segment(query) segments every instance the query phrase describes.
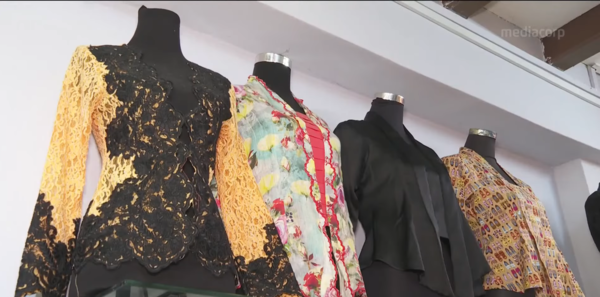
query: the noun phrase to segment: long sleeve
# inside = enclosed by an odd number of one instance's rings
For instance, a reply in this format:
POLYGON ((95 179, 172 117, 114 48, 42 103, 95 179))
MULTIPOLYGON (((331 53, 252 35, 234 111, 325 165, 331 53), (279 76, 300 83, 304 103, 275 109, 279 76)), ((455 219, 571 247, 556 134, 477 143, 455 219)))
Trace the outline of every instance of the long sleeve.
POLYGON ((230 91, 231 101, 231 118, 224 122, 220 132, 217 144, 215 174, 220 211, 235 259, 237 271, 245 294, 249 296, 263 296, 267 297, 284 296, 302 296, 294 274, 268 209, 264 202, 260 191, 249 166, 242 139, 238 132, 235 108, 235 93, 233 87, 230 91))
POLYGON ((92 97, 88 83, 92 82, 83 73, 89 69, 90 54, 86 47, 79 47, 74 54, 65 76, 58 106, 54 127, 43 173, 42 181, 23 253, 15 295, 20 296, 37 293, 42 293, 44 297, 54 297, 65 296, 71 272, 71 258, 74 248, 76 234, 81 214, 81 202, 85 176, 85 165, 88 149, 89 136, 91 132, 91 105, 92 97))
MULTIPOLYGON (((468 243, 476 243, 480 237, 480 227, 476 215, 473 211, 471 199, 472 199, 473 193, 469 184, 469 178, 465 173, 459 154, 442 158, 444 164, 448 171, 453 189, 460 208, 457 212, 462 211, 463 216, 460 217, 463 236, 463 240, 468 243)), ((471 244, 466 245, 466 250, 470 263, 470 273, 472 280, 473 289, 474 296, 483 296, 485 293, 483 285, 485 276, 491 271, 491 269, 483 253, 481 253, 481 242, 479 246, 471 244)))
POLYGON ((357 194, 357 191, 362 178, 362 173, 364 170, 364 162, 365 156, 363 146, 360 140, 363 139, 354 133, 354 132, 347 122, 339 124, 335 129, 334 134, 340 139, 341 153, 341 164, 343 187, 343 191, 349 213, 350 219, 353 225, 354 231, 356 231, 359 215, 360 200, 357 194))
POLYGON ((469 222, 476 218, 471 214, 470 200, 472 193, 469 185, 467 183, 460 157, 456 156, 450 156, 442 158, 444 164, 448 170, 453 188, 460 208, 469 222))

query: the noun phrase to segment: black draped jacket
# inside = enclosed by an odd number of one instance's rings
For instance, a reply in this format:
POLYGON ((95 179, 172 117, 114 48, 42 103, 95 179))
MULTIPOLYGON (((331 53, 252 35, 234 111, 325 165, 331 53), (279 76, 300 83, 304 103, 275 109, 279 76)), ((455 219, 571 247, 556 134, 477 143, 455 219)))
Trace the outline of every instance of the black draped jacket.
POLYGON ((595 244, 600 252, 600 184, 598 190, 594 192, 590 195, 586 201, 584 206, 588 224, 590 231, 592 237, 595 244))
POLYGON ((447 296, 468 297, 483 295, 483 278, 491 270, 457 202, 447 170, 438 156, 433 150, 419 142, 404 128, 411 143, 407 143, 385 120, 375 113, 368 112, 364 121, 351 120, 339 124, 334 132, 339 138, 341 143, 342 171, 345 197, 352 221, 355 227, 359 219, 366 232, 366 240, 359 259, 361 268, 366 268, 375 260, 382 261, 396 269, 420 271, 420 282, 432 290, 447 296), (454 283, 452 287, 444 264, 438 224, 436 218, 432 199, 443 199, 445 223, 452 256, 454 283), (432 197, 427 190, 427 170, 434 170, 440 178, 442 197, 432 197), (420 156, 426 156, 428 162, 419 162, 420 156))

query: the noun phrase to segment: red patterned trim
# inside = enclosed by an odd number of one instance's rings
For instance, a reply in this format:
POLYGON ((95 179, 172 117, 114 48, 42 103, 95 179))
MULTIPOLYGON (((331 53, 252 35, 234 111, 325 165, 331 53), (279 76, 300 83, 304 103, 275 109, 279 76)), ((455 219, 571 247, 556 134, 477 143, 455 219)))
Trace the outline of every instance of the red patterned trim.
MULTIPOLYGON (((331 235, 336 237, 342 249, 341 262, 346 274, 346 286, 350 293, 354 297, 357 292, 353 289, 350 280, 350 275, 346 264, 344 260, 344 256, 346 253, 346 249, 339 235, 338 228, 339 230, 339 221, 335 212, 334 204, 336 204, 338 200, 337 190, 334 185, 334 182, 337 176, 337 171, 333 163, 333 147, 331 144, 331 131, 321 123, 314 123, 315 125, 324 127, 327 132, 323 139, 324 144, 329 145, 329 156, 325 156, 325 165, 329 165, 333 171, 332 178, 329 182, 325 179, 326 186, 329 186, 333 192, 332 214, 332 218, 336 223, 336 229, 330 228, 333 234, 331 235)), ((318 122, 324 122, 313 113, 306 106, 302 106, 307 112, 307 117, 311 116, 317 119, 318 122)), ((334 282, 337 282, 339 272, 335 274, 334 282)), ((359 268, 358 272, 362 279, 362 274, 359 268)), ((335 263, 332 263, 336 269, 335 263)), ((357 257, 354 258, 358 261, 357 257)), ((303 105, 301 101, 301 105, 303 105)))
MULTIPOLYGON (((328 217, 328 209, 326 196, 327 186, 325 175, 326 175, 325 168, 327 156, 325 154, 325 138, 318 125, 316 125, 312 119, 305 115, 297 114, 297 117, 301 119, 305 124, 308 138, 309 138, 309 142, 312 148, 312 159, 314 164, 315 170, 316 183, 319 187, 319 192, 320 200, 319 198, 320 210, 324 218, 328 217)), ((329 226, 328 219, 325 222, 325 227, 329 226)))
MULTIPOLYGON (((340 244, 342 248, 342 254, 340 258, 343 264, 344 270, 346 274, 346 286, 350 291, 353 297, 355 293, 350 282, 350 277, 347 266, 345 263, 344 258, 346 251, 344 244, 339 235, 339 221, 335 212, 335 205, 338 201, 338 196, 336 188, 335 190, 334 182, 337 176, 337 172, 333 163, 333 147, 331 144, 331 140, 330 130, 326 129, 327 132, 325 142, 329 147, 329 154, 328 159, 326 156, 326 165, 328 165, 332 168, 333 172, 331 180, 328 182, 326 178, 326 183, 329 185, 333 192, 332 215, 333 218, 337 223, 335 227, 332 231, 340 244)), ((337 280, 338 274, 336 274, 336 282, 337 280)))

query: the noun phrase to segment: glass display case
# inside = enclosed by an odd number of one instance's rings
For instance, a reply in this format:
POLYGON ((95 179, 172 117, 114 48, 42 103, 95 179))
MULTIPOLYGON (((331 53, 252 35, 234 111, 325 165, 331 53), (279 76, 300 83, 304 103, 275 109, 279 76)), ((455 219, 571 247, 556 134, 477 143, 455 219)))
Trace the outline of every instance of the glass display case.
POLYGON ((158 284, 145 283, 136 281, 127 280, 95 296, 96 297, 239 297, 240 295, 222 293, 177 287, 158 284))

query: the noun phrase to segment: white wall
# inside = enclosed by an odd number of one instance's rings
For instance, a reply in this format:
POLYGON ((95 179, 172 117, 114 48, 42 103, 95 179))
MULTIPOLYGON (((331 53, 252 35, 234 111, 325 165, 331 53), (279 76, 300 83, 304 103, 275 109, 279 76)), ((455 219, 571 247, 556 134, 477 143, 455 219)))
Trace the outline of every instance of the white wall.
MULTIPOLYGON (((62 79, 71 55, 77 45, 121 44, 128 42, 135 29, 137 12, 135 8, 118 3, 70 2, 0 2, 0 70, 0 98, 4 106, 0 110, 0 197, 3 206, 0 210, 0 225, 3 242, 0 247, 3 262, 0 268, 0 296, 9 296, 13 293, 22 249, 37 193, 49 140, 62 79)), ((370 99, 352 93, 335 85, 295 72, 293 79, 293 91, 334 128, 341 120, 362 118, 369 107, 370 99)), ((220 41, 216 38, 182 28, 182 47, 187 58, 204 66, 219 72, 235 83, 243 83, 251 72, 255 53, 246 52, 220 41)), ((545 166, 501 150, 497 156, 500 163, 511 172, 531 185, 546 206, 556 239, 572 266, 576 266, 569 237, 565 230, 554 187, 551 169, 545 166)), ((406 118, 407 126, 419 140, 433 148, 441 156, 456 153, 466 137, 466 131, 453 131, 409 114, 406 118)), ((88 201, 95 187, 99 171, 99 156, 92 145, 88 166, 87 185, 84 192, 84 200, 88 201)))
POLYGON ((590 162, 584 161, 582 161, 582 164, 583 170, 585 174, 588 191, 590 194, 598 190, 600 181, 600 166, 596 164, 590 162))
POLYGON ((600 254, 592 239, 589 229, 585 211, 584 205, 589 195, 598 189, 598 184, 600 181, 600 166, 580 159, 576 159, 561 165, 554 168, 554 178, 556 182, 557 192, 562 212, 565 218, 565 227, 570 236, 572 242, 575 255, 575 260, 579 269, 580 277, 580 284, 587 296, 600 296, 600 284, 598 281, 597 272, 600 265, 600 254))

